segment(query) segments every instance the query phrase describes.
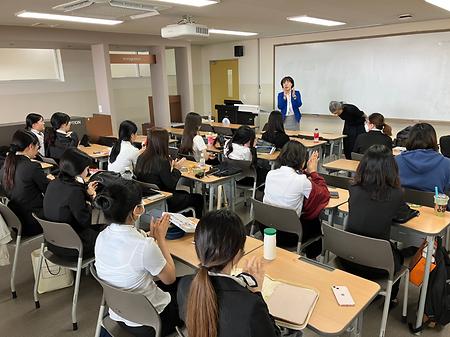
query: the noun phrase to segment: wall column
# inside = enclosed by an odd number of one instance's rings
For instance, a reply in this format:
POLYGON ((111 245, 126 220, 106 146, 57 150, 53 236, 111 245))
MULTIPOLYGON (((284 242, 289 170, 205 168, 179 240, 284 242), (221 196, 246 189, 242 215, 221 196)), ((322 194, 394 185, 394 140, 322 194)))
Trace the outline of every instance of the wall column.
POLYGON ((117 133, 119 120, 118 122, 114 107, 114 100, 112 86, 112 80, 110 64, 109 49, 109 45, 105 44, 96 44, 91 46, 92 57, 97 99, 98 105, 98 113, 112 116, 111 117, 111 122, 114 135, 117 133))
MULTIPOLYGON (((181 105, 183 121, 187 113, 193 111, 194 107, 193 81, 192 68, 192 63, 191 46, 174 48, 175 50, 176 75, 178 95, 182 96, 181 97, 181 105)), ((198 112, 202 115, 204 115, 204 111, 198 112)))
POLYGON ((150 65, 151 78, 152 94, 154 114, 155 121, 153 121, 156 127, 160 127, 167 128, 171 126, 171 122, 169 102, 169 93, 167 72, 166 67, 165 46, 157 46, 149 48, 150 54, 154 54, 156 57, 156 63, 150 65))

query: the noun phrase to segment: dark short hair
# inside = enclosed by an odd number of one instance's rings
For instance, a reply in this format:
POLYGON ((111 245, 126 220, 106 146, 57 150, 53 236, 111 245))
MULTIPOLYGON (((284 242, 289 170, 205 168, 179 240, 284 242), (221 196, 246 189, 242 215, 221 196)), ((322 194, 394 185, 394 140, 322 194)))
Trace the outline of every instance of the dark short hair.
POLYGON ((440 150, 437 141, 437 137, 436 132, 432 125, 425 123, 418 123, 413 126, 410 130, 406 144, 406 148, 409 152, 410 150, 425 149, 431 149, 436 151, 440 150))
POLYGON ((283 86, 285 82, 289 82, 293 85, 291 86, 294 87, 294 79, 290 76, 287 76, 283 77, 280 83, 283 88, 283 86))
POLYGON ((43 116, 39 114, 35 113, 31 113, 27 115, 26 120, 26 129, 30 130, 32 127, 32 125, 38 122, 42 119, 43 121, 43 116))
POLYGON ((307 152, 306 147, 298 141, 290 140, 283 146, 279 155, 276 162, 276 167, 278 168, 282 166, 287 166, 297 170, 302 168, 306 160, 307 152))
POLYGON ((372 145, 366 152, 360 162, 357 169, 356 174, 353 180, 353 185, 358 185, 370 193, 373 200, 390 200, 390 188, 400 188, 400 181, 397 163, 392 153, 392 150, 384 145, 372 145))
POLYGON ((61 126, 61 125, 66 124, 70 122, 70 116, 62 112, 55 112, 51 117, 50 121, 51 125, 54 130, 58 130, 61 126))
POLYGON ((92 160, 90 156, 80 150, 76 148, 69 148, 64 151, 61 157, 59 164, 60 172, 60 177, 64 178, 73 179, 82 173, 86 167, 88 167, 92 164, 92 160))
POLYGON ((124 224, 127 218, 137 205, 141 204, 142 198, 142 191, 138 183, 134 181, 121 178, 118 178, 114 183, 110 184, 103 189, 101 193, 97 195, 94 201, 94 206, 97 208, 102 210, 108 222, 113 223, 124 224))

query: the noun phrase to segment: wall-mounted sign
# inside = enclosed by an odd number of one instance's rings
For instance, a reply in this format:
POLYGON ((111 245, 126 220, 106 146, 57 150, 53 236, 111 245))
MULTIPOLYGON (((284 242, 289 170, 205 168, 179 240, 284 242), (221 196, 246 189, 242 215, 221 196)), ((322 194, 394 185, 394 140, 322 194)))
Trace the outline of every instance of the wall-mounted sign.
POLYGON ((155 64, 156 62, 156 56, 154 55, 147 55, 127 54, 110 54, 110 63, 113 64, 155 64))

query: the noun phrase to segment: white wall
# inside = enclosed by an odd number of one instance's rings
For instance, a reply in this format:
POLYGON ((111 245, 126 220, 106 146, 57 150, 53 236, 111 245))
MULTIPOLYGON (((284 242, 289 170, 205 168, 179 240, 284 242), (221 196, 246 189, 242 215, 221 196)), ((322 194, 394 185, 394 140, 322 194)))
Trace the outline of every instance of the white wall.
MULTIPOLYGON (((325 32, 290 36, 259 39, 259 50, 260 56, 258 60, 258 39, 193 47, 193 59, 202 64, 196 64, 194 74, 195 102, 196 109, 201 109, 206 112, 210 105, 209 61, 214 60, 233 58, 233 45, 244 45, 244 57, 239 58, 240 82, 240 89, 241 97, 247 104, 256 104, 260 103, 263 108, 269 111, 274 107, 274 63, 273 56, 274 45, 351 38, 377 36, 391 34, 398 34, 450 29, 450 20, 436 20, 425 22, 407 23, 385 26, 325 32), (258 83, 262 87, 258 98, 258 83)), ((305 116, 302 120, 301 129, 312 130, 317 127, 323 132, 341 132, 343 123, 339 120, 330 116, 305 116)), ((409 120, 388 120, 393 127, 395 133, 404 127, 417 121, 409 120)), ((433 122, 438 134, 450 134, 449 124, 433 122)), ((275 85, 275 89, 279 90, 278 79, 275 85)), ((265 117, 260 120, 261 126, 264 122, 265 117)))

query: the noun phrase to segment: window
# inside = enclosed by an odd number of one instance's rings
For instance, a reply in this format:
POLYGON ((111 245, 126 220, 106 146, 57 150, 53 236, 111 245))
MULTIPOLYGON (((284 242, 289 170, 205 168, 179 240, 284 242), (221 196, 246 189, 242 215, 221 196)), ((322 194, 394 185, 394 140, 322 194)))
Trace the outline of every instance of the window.
POLYGON ((64 77, 62 67, 60 51, 53 49, 32 49, 10 48, 0 48, 0 81, 27 80, 58 80, 63 81, 64 77))

